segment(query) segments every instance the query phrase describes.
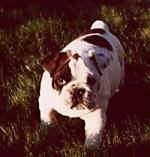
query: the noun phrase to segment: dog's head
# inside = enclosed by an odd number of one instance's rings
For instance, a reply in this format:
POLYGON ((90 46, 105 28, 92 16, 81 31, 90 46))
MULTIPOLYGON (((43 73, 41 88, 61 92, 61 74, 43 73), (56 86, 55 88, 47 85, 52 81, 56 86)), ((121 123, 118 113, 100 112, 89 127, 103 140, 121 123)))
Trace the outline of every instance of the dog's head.
POLYGON ((74 50, 65 50, 68 52, 60 52, 56 51, 52 53, 52 55, 46 58, 43 62, 43 64, 46 69, 50 74, 52 79, 52 84, 50 85, 60 99, 61 100, 60 102, 66 105, 71 109, 92 109, 96 107, 100 102, 100 98, 99 91, 101 88, 101 78, 102 72, 101 70, 106 67, 109 63, 111 56, 111 52, 110 54, 108 53, 112 51, 112 48, 110 44, 105 39, 100 36, 96 34, 91 34, 93 35, 89 35, 82 39, 81 43, 79 42, 77 46, 82 47, 83 47, 83 42, 86 43, 85 45, 85 49, 81 50, 77 53, 78 52, 71 52, 74 50), (91 49, 87 49, 89 45, 91 49), (97 49, 94 49, 95 45, 97 49), (86 54, 84 51, 86 49, 86 54))
POLYGON ((79 110, 80 109, 91 109, 95 107, 97 98, 97 92, 99 89, 100 84, 99 83, 100 75, 101 75, 100 71, 96 70, 95 66, 93 64, 93 60, 94 62, 93 56, 86 57, 84 58, 79 55, 80 54, 74 53, 74 54, 70 51, 65 53, 59 52, 61 53, 55 53, 51 56, 47 57, 43 62, 43 64, 46 69, 50 74, 52 79, 52 83, 51 85, 54 90, 59 92, 57 92, 60 97, 61 100, 72 109, 75 108, 79 110))

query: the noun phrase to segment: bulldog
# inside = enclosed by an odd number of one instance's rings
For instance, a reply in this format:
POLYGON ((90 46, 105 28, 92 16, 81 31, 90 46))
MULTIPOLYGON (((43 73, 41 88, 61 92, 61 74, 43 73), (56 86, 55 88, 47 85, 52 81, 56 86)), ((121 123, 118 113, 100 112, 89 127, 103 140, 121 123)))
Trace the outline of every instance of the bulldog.
POLYGON ((98 147, 100 143, 101 139, 102 132, 106 122, 106 112, 110 98, 118 91, 121 84, 123 84, 124 78, 124 50, 118 38, 111 33, 108 26, 104 21, 96 20, 92 25, 90 30, 87 34, 80 36, 71 42, 67 45, 59 52, 54 52, 43 61, 43 63, 45 70, 42 77, 41 82, 39 101, 40 116, 41 120, 50 125, 53 121, 52 114, 53 111, 57 111, 59 114, 73 118, 77 117, 85 121, 85 133, 86 137, 85 142, 85 146, 88 148, 94 147, 98 147))

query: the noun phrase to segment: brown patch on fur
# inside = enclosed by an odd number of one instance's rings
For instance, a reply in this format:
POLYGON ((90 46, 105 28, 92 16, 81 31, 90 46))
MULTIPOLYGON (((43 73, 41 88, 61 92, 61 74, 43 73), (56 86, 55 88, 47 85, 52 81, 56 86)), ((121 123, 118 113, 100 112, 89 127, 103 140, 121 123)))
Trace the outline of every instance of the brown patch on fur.
POLYGON ((58 66, 55 71, 53 75, 52 85, 54 89, 59 90, 61 90, 64 85, 65 85, 70 81, 71 81, 72 78, 71 71, 68 64, 69 62, 68 58, 67 60, 62 60, 60 64, 59 62, 59 65, 56 66, 58 66))
POLYGON ((92 29, 92 31, 91 29, 89 33, 96 33, 103 34, 107 32, 103 29, 92 29))
POLYGON ((102 47, 112 51, 113 49, 109 42, 105 39, 102 37, 98 35, 92 35, 91 33, 91 36, 85 37, 83 40, 89 43, 102 47))
POLYGON ((58 53, 52 54, 52 55, 45 58, 43 62, 43 66, 44 66, 46 70, 50 72, 52 79, 53 77, 52 84, 53 88, 57 90, 61 90, 64 85, 68 83, 71 79, 72 78, 71 71, 68 64, 70 60, 70 56, 71 57, 68 53, 62 53, 56 52, 58 53))
POLYGON ((48 56, 42 61, 42 65, 46 68, 46 70, 50 72, 51 75, 53 75, 56 70, 57 69, 68 60, 69 60, 68 55, 65 53, 61 53, 57 52, 53 54, 49 56, 48 56))

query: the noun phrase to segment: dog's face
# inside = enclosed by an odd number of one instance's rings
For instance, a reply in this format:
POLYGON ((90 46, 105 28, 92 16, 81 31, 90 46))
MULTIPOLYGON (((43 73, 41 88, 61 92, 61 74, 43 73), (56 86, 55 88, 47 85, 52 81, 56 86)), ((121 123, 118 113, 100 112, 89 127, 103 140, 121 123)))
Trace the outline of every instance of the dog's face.
POLYGON ((49 71, 52 78, 52 87, 57 93, 60 99, 61 100, 62 100, 65 105, 69 106, 70 109, 78 109, 76 110, 85 109, 92 109, 96 107, 98 96, 97 94, 100 87, 99 81, 97 80, 100 80, 100 74, 93 64, 93 58, 91 57, 87 57, 83 58, 77 54, 72 55, 71 51, 68 53, 57 53, 54 55, 48 58, 44 61, 44 65, 47 70, 49 71))

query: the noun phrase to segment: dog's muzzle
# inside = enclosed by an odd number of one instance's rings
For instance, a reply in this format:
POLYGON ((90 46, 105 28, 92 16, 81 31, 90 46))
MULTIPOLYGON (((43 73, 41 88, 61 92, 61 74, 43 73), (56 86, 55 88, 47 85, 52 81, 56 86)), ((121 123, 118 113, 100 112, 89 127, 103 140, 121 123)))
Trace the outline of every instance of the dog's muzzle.
POLYGON ((72 101, 71 109, 73 109, 75 107, 78 109, 82 109, 86 108, 90 109, 94 108, 95 105, 94 102, 93 102, 89 99, 92 97, 92 93, 86 91, 86 89, 82 88, 77 88, 77 87, 73 89, 71 93, 71 97, 72 101))

